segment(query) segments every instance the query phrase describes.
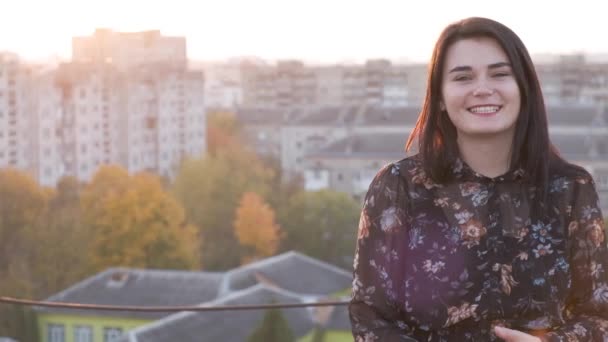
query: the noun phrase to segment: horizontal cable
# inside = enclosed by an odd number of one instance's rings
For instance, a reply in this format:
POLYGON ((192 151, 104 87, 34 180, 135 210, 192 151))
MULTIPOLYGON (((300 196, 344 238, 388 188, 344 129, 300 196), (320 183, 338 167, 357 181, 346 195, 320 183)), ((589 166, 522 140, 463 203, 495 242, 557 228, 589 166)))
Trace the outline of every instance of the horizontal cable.
POLYGON ((309 303, 296 303, 253 305, 236 305, 214 306, 206 306, 202 305, 198 306, 123 306, 109 305, 87 304, 56 302, 50 302, 30 300, 7 297, 0 297, 0 303, 29 306, 48 307, 70 309, 89 310, 124 311, 147 312, 172 312, 191 311, 195 312, 212 311, 249 310, 284 308, 315 307, 324 306, 338 306, 347 305, 349 301, 332 301, 309 303))

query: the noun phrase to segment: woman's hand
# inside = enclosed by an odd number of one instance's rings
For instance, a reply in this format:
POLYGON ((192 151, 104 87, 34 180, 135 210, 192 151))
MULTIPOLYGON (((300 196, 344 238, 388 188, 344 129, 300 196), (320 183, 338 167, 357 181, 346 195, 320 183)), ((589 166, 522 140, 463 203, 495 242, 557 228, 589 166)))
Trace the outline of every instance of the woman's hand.
POLYGON ((497 326, 495 329, 495 334, 500 338, 507 342, 543 342, 539 337, 536 337, 520 331, 506 328, 497 326))

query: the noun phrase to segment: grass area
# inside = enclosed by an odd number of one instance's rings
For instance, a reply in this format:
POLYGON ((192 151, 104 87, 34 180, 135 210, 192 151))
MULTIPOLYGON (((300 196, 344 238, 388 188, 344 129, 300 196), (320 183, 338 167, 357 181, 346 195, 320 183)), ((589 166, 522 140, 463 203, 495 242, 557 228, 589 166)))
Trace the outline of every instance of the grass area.
MULTIPOLYGON (((351 331, 326 331, 324 338, 324 342, 353 342, 353 337, 351 331)), ((314 334, 314 329, 309 334, 301 338, 296 342, 311 342, 314 334)))
POLYGON ((332 297, 342 297, 347 296, 348 298, 351 294, 352 289, 349 287, 341 291, 332 293, 331 296, 332 297))

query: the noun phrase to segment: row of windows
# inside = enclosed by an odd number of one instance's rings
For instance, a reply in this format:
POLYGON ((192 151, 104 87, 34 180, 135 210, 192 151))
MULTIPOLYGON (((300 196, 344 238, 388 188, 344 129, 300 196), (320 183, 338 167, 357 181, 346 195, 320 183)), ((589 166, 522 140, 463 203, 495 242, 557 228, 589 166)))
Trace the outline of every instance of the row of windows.
MULTIPOLYGON (((12 117, 16 116, 17 115, 17 111, 14 109, 10 109, 8 113, 9 116, 12 117)), ((0 118, 4 117, 4 112, 2 111, 0 111, 0 118)))
MULTIPOLYGON (((87 325, 74 325, 72 330, 74 342, 94 342, 93 326, 87 325)), ((64 324, 55 324, 49 323, 47 326, 47 342, 64 342, 67 340, 66 335, 66 329, 64 324)), ((114 327, 103 327, 103 342, 112 342, 117 341, 121 337, 123 332, 122 328, 114 327)))
MULTIPOLYGON (((17 154, 17 152, 13 150, 8 153, 7 153, 10 157, 15 158, 17 154)), ((0 158, 4 158, 5 157, 5 153, 4 151, 0 151, 0 158)))

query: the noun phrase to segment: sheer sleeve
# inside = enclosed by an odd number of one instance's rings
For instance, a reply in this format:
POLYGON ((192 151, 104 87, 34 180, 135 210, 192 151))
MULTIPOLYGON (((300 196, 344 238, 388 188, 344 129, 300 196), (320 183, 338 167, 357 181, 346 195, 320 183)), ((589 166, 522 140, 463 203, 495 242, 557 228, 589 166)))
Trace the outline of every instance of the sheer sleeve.
POLYGON ((359 224, 356 253, 354 261, 353 290, 349 310, 353 336, 357 342, 378 341, 416 341, 408 336, 409 328, 403 320, 397 305, 398 290, 403 266, 403 254, 396 244, 405 236, 404 227, 408 214, 404 204, 407 203, 404 181, 400 179, 399 170, 396 165, 388 165, 378 172, 371 184, 365 198, 359 224))
POLYGON ((569 225, 570 253, 570 267, 572 287, 566 305, 566 323, 554 331, 550 332, 543 337, 545 341, 608 341, 608 256, 607 243, 605 236, 604 220, 599 205, 598 197, 592 177, 588 174, 576 180, 569 225))

